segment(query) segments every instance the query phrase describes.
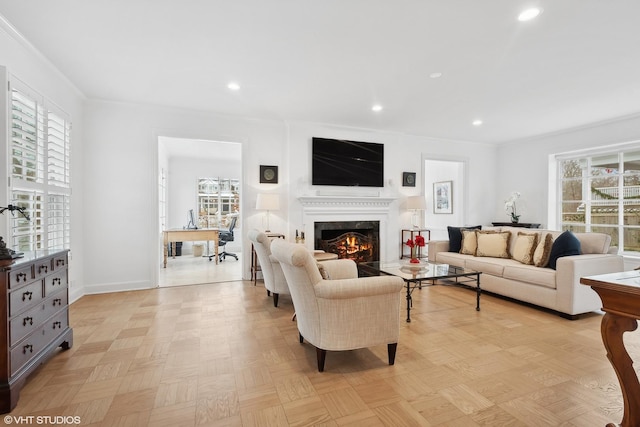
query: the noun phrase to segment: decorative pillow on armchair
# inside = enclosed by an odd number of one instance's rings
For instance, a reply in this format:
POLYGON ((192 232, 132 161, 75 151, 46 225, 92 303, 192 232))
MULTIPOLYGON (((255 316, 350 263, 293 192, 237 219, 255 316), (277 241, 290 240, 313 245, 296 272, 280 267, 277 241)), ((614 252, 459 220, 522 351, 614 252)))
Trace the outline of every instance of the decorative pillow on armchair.
POLYGON ((482 226, 478 224, 477 226, 463 227, 454 227, 448 226, 447 228, 449 236, 449 252, 454 252, 459 253, 461 249, 462 239, 462 230, 480 230, 482 226))
POLYGON ((476 256, 481 257, 510 258, 509 249, 509 243, 511 232, 509 231, 481 231, 476 231, 477 243, 477 247, 476 256))

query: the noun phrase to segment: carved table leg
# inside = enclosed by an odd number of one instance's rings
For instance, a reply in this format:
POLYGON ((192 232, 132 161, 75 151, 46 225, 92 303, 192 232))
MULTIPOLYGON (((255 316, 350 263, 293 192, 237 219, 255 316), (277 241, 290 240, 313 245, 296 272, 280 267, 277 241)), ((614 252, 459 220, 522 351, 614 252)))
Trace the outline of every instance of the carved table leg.
MULTIPOLYGON (((636 319, 607 312, 603 318, 601 326, 602 339, 609 359, 617 375, 621 388, 624 405, 623 419, 620 425, 622 427, 640 426, 640 383, 633 367, 633 361, 630 357, 624 345, 623 336, 624 332, 628 332, 636 330, 638 326, 636 319)), ((615 424, 608 424, 608 426, 615 426, 615 424)))

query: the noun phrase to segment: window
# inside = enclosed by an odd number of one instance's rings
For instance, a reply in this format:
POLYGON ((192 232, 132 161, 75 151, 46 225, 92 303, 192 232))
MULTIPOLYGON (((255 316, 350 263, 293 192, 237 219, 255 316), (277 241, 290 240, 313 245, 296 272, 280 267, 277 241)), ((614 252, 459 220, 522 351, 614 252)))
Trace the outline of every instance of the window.
POLYGON ((612 236, 611 246, 616 246, 625 252, 640 252, 640 147, 569 158, 558 158, 558 166, 561 189, 560 194, 561 224, 562 230, 602 232, 612 236))
POLYGON ((14 250, 27 251, 46 249, 62 249, 70 247, 70 135, 71 125, 67 116, 26 86, 13 79, 10 83, 10 103, 11 109, 10 126, 11 130, 10 149, 10 204, 24 208, 30 219, 14 214, 10 220, 10 245, 14 250))
MULTIPOLYGON (((232 216, 238 216, 239 212, 239 199, 240 185, 239 180, 227 178, 200 178, 198 181, 198 197, 199 227, 216 227, 225 228, 229 226, 232 216)), ((239 227, 238 222, 235 227, 239 227)))

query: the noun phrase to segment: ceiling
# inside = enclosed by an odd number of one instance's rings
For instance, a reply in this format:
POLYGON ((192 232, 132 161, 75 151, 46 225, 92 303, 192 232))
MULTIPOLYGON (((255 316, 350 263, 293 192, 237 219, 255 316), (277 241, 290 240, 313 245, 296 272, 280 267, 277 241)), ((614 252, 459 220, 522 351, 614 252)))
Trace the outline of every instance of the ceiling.
POLYGON ((640 0, 562 0, 215 0, 0 0, 0 13, 89 98, 180 107, 246 117, 326 123, 446 139, 502 143, 640 113, 640 0), (533 21, 518 22, 519 12, 534 4, 544 11, 533 21), (233 80, 242 87, 237 91, 229 90, 226 85, 233 80), (378 102, 383 110, 375 113, 370 108, 378 102), (480 127, 471 124, 476 118, 484 121, 480 127), (443 73, 440 78, 430 78, 431 73, 443 73))

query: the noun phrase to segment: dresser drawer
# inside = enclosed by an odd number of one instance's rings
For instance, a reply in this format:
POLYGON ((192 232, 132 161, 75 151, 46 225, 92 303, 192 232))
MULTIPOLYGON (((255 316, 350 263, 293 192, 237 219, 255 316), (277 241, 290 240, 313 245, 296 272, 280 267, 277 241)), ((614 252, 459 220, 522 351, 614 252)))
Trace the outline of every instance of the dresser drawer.
POLYGON ((54 256, 52 262, 53 270, 55 271, 59 270, 66 269, 68 260, 67 261, 67 257, 66 252, 65 254, 54 256))
POLYGON ((66 289, 67 285, 67 269, 63 270, 60 270, 46 277, 45 278, 45 283, 44 296, 47 297, 64 289, 66 289))
POLYGON ((49 342, 56 338, 63 330, 67 329, 69 325, 68 318, 68 309, 66 308, 53 317, 46 321, 43 327, 43 331, 47 342, 49 342))
POLYGON ((52 262, 52 258, 46 258, 41 260, 36 261, 33 266, 34 270, 34 274, 35 278, 41 278, 45 276, 53 271, 52 262))
POLYGON ((11 319, 10 324, 10 345, 12 346, 41 325, 43 321, 53 316, 64 307, 68 306, 68 298, 66 292, 61 292, 60 294, 46 300, 37 306, 11 319))
POLYGON ((45 348, 48 342, 48 339, 43 326, 42 326, 30 335, 11 349, 11 375, 13 375, 41 351, 45 348))
POLYGON ((11 317, 43 301, 43 296, 42 281, 37 281, 9 293, 9 317, 11 317))
POLYGON ((33 279, 33 275, 32 266, 31 265, 24 267, 9 271, 9 279, 8 287, 11 289, 19 287, 24 285, 33 279))

